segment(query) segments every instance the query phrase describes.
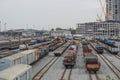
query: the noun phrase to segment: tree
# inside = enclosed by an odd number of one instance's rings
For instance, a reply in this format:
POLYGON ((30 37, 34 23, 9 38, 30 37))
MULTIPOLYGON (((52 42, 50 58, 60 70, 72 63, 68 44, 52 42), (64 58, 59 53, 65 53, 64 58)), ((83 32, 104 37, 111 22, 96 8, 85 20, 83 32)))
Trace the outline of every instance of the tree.
POLYGON ((51 31, 54 31, 54 28, 52 28, 51 31))
POLYGON ((58 27, 57 26, 56 30, 64 30, 62 28, 58 27))

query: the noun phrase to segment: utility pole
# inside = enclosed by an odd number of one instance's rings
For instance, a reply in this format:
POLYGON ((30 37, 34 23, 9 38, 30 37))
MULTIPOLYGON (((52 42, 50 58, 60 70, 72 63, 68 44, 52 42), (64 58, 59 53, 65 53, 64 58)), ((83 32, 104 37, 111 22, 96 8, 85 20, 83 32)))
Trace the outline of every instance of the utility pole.
POLYGON ((0 33, 1 31, 1 20, 0 22, 0 33))
POLYGON ((7 23, 4 23, 5 33, 5 37, 6 35, 6 27, 7 23))
POLYGON ((26 29, 28 29, 28 24, 26 24, 26 29))

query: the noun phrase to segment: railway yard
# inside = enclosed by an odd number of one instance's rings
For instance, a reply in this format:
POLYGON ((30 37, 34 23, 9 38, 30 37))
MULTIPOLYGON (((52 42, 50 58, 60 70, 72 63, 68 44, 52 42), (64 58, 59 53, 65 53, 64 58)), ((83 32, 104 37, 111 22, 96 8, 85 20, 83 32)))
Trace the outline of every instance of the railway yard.
MULTIPOLYGON (((119 51, 116 56, 116 54, 113 54, 105 49, 104 48, 102 53, 97 52, 95 44, 96 45, 97 44, 96 42, 86 41, 87 43, 83 44, 82 42, 76 43, 74 42, 76 41, 65 41, 60 38, 56 41, 50 42, 49 44, 45 44, 43 48, 43 46, 42 43, 34 45, 31 45, 33 46, 29 49, 34 49, 35 53, 31 53, 30 54, 30 55, 34 55, 35 54, 35 58, 33 59, 32 57, 28 56, 26 58, 28 59, 25 59, 25 57, 28 53, 21 53, 15 52, 19 54, 25 55, 24 58, 23 60, 22 59, 18 60, 19 58, 15 61, 13 58, 8 62, 13 64, 9 67, 14 66, 17 64, 26 64, 32 66, 31 71, 30 71, 26 73, 19 73, 19 75, 25 75, 27 75, 23 77, 23 76, 21 78, 16 75, 15 75, 12 79, 10 74, 9 78, 10 76, 11 80, 15 79, 15 80, 19 79, 20 80, 120 80, 120 55, 119 51), (45 49, 46 53, 41 51, 45 49), (47 51, 48 47, 49 45, 49 51, 47 51), (40 54, 39 54, 35 52, 40 52, 40 54), (27 58, 32 58, 32 60, 27 58), (26 62, 22 61, 27 60, 26 62), (92 58, 91 56, 92 54, 92 58), (13 63, 12 61, 13 60, 13 63), (97 66, 99 67, 96 67, 97 66)), ((8 71, 5 69, 0 71, 0 80, 3 80, 6 78, 2 75, 7 76, 7 74, 3 73, 8 71), (7 71, 4 71, 5 70, 7 71)), ((5 79, 7 80, 9 80, 9 79, 5 79)), ((8 60, 10 59, 9 57, 8 60)), ((18 74, 17 72, 16 74, 18 74)))
MULTIPOLYGON (((40 80, 105 80, 105 79, 110 77, 112 79, 116 80, 120 80, 120 70, 119 72, 120 68, 119 61, 120 61, 120 56, 119 57, 119 58, 115 57, 117 55, 112 55, 106 51, 105 51, 103 55, 106 56, 105 58, 100 56, 101 55, 99 55, 93 50, 93 52, 92 53, 97 55, 99 60, 101 64, 101 66, 100 70, 95 73, 94 72, 90 72, 90 73, 86 70, 85 66, 84 59, 82 51, 84 50, 82 50, 82 46, 81 43, 78 47, 78 49, 76 63, 75 67, 71 69, 70 67, 70 69, 66 69, 62 64, 63 64, 62 61, 64 58, 65 54, 64 54, 60 57, 58 58, 60 59, 56 58, 55 57, 55 61, 56 59, 58 60, 54 62, 54 60, 50 62, 49 62, 54 56, 55 55, 51 53, 47 56, 41 60, 37 64, 33 66, 34 70, 33 70, 35 73, 36 75, 36 72, 38 69, 43 70, 43 67, 47 65, 46 64, 50 63, 53 65, 51 66, 50 66, 48 70, 44 73, 43 74, 40 78, 40 80), (118 68, 114 68, 113 65, 117 67, 118 68), (108 67, 111 66, 113 67, 108 67), (108 60, 109 58, 109 62, 108 60), (36 68, 37 67, 39 68, 36 68), (115 70, 117 71, 114 71, 115 70)), ((92 49, 94 49, 90 46, 88 46, 92 49)), ((38 79, 34 79, 32 80, 36 80, 38 79)), ((118 54, 119 56, 120 54, 118 54)), ((34 74, 33 75, 34 77, 34 74)))

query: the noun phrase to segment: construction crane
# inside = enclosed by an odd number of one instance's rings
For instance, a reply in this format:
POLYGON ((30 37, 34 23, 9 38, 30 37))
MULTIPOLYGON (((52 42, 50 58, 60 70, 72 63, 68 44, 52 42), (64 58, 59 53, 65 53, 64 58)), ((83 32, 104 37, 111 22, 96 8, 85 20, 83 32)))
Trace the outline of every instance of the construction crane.
POLYGON ((99 1, 102 11, 100 17, 97 13, 97 21, 101 22, 102 20, 102 14, 104 14, 106 20, 108 18, 107 13, 106 15, 105 9, 101 0, 99 0, 99 1))

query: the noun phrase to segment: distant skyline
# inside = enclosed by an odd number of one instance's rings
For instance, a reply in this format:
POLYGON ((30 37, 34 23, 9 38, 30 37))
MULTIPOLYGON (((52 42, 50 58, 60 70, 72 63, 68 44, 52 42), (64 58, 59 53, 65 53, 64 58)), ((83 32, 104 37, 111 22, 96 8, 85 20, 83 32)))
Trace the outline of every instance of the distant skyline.
MULTIPOLYGON (((99 15, 101 15, 102 10, 100 5, 99 0, 0 0, 0 18, 2 29, 2 31, 5 30, 4 25, 6 22, 6 28, 7 30, 12 29, 35 29, 42 30, 40 29, 49 30, 52 28, 60 27, 63 28, 76 28, 76 23, 78 23, 91 22, 96 21, 97 17, 97 13, 99 15)), ((105 0, 101 0, 104 5, 105 5, 105 0)), ((102 18, 103 19, 104 19, 103 15, 102 18)))

